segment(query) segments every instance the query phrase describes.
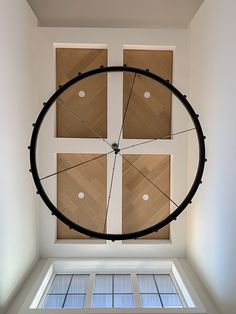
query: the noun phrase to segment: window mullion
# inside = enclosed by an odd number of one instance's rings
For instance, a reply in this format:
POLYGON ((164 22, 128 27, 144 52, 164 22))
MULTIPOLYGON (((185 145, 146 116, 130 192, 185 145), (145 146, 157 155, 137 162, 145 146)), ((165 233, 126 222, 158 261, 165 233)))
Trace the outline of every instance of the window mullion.
POLYGON ((153 273, 152 277, 153 275, 154 282, 156 286, 158 296, 159 296, 162 308, 164 308, 163 302, 162 301, 160 292, 155 278, 155 276, 153 273))
POLYGON ((114 274, 112 274, 112 308, 114 308, 114 274))
POLYGON ((93 272, 91 273, 90 273, 87 284, 87 286, 85 298, 84 308, 91 308, 92 303, 92 299, 94 287, 95 279, 95 273, 93 272))
POLYGON ((137 278, 136 273, 132 272, 130 273, 131 277, 131 281, 133 294, 134 302, 134 307, 136 308, 140 308, 142 307, 141 302, 141 297, 139 291, 139 287, 137 278))
POLYGON ((70 288, 73 277, 73 275, 71 275, 71 278, 66 292, 65 295, 64 301, 62 305, 62 308, 64 308, 64 307, 68 293, 70 288))

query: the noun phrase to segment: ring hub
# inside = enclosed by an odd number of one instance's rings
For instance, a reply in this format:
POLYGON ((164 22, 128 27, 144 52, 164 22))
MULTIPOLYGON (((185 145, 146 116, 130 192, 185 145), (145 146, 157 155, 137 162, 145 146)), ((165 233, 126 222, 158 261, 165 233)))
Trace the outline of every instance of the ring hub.
POLYGON ((111 146, 113 150, 115 153, 116 154, 117 154, 121 151, 120 150, 117 143, 113 143, 111 146))

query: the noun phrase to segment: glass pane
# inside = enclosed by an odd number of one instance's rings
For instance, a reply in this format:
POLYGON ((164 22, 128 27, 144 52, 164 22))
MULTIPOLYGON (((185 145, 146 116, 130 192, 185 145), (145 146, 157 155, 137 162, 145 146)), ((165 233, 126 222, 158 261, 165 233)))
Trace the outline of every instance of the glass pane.
POLYGON ((93 302, 92 307, 95 308, 111 308, 112 306, 112 295, 93 295, 93 302))
POLYGON ((132 293, 131 280, 131 279, 130 275, 114 275, 114 293, 132 293))
POLYGON ((112 293, 112 275, 96 275, 95 285, 94 292, 95 293, 112 293))
POLYGON ((64 306, 66 308, 82 308, 84 307, 85 295, 67 295, 67 296, 64 306))
POLYGON ((88 276, 90 275, 73 275, 73 276, 70 287, 69 292, 70 293, 86 293, 87 284, 88 276))
POLYGON ((70 275, 56 275, 50 288, 49 293, 55 293, 53 294, 62 293, 66 293, 68 289, 70 281, 72 276, 70 275))
POLYGON ((139 287, 140 293, 157 293, 157 290, 153 275, 137 275, 137 278, 139 283, 139 287))
POLYGON ((159 293, 176 293, 176 289, 175 288, 172 280, 170 276, 171 275, 155 275, 155 279, 159 290, 159 293))
POLYGON ((171 307, 176 308, 182 308, 183 306, 179 297, 177 294, 161 294, 161 297, 163 304, 164 307, 167 308, 171 307))
POLYGON ((114 295, 114 307, 117 308, 129 308, 134 307, 133 296, 134 295, 127 295, 123 294, 121 295, 114 295))
POLYGON ((160 299, 158 294, 141 294, 141 299, 142 307, 159 308, 161 308, 162 307, 160 299))
POLYGON ((43 304, 42 308, 46 309, 47 308, 62 308, 63 303, 65 298, 65 295, 47 295, 43 304))

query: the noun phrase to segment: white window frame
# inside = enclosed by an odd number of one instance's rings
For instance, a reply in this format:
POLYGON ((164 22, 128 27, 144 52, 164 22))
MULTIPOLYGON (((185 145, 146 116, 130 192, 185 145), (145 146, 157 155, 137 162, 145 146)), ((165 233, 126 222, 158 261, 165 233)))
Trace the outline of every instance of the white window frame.
MULTIPOLYGON (((134 271, 130 272, 114 272, 103 270, 105 271, 93 272, 89 272, 91 273, 86 272, 66 273, 68 272, 53 273, 48 283, 46 288, 41 296, 41 298, 36 307, 42 309, 43 304, 54 279, 56 275, 88 275, 87 286, 85 296, 84 308, 93 308, 92 304, 93 300, 95 280, 96 280, 96 275, 130 275, 132 291, 132 293, 134 304, 134 308, 142 308, 141 301, 141 294, 139 290, 139 286, 138 282, 137 275, 141 275, 145 274, 156 275, 151 271, 146 271, 138 272, 134 271)), ((188 305, 180 288, 172 272, 159 271, 157 274, 170 275, 173 283, 176 290, 176 293, 179 297, 184 308, 189 306, 188 305)), ((110 306, 109 309, 113 309, 110 306)), ((62 308, 57 308, 60 309, 62 308)))
POLYGON ((119 313, 124 314, 128 313, 133 314, 146 313, 160 313, 171 314, 186 313, 205 314, 207 313, 198 296, 187 277, 183 269, 177 259, 137 258, 118 259, 112 258, 103 258, 85 259, 48 259, 31 289, 21 308, 18 313, 21 314, 34 314, 39 313, 44 314, 49 313, 54 314, 58 313, 69 314, 93 314, 119 313), (93 308, 89 307, 93 292, 93 286, 95 275, 101 273, 118 273, 123 274, 127 273, 131 274, 131 279, 133 284, 134 302, 137 307, 131 308, 93 308), (56 273, 65 274, 73 273, 80 274, 91 274, 88 281, 87 290, 84 308, 43 309, 39 308, 43 296, 46 292, 47 287, 49 287, 56 273), (137 283, 133 282, 134 276, 139 273, 142 274, 162 274, 160 273, 170 274, 173 281, 177 289, 178 294, 186 307, 180 308, 142 308, 140 298, 138 301, 139 293, 137 283))

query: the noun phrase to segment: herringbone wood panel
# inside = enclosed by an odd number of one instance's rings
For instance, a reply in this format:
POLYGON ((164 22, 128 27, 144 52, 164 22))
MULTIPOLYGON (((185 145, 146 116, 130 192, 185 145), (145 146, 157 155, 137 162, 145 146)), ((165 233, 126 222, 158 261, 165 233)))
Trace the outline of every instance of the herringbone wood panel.
MULTIPOLYGON (((83 80, 69 88, 66 92, 61 95, 61 98, 66 106, 83 120, 88 125, 102 137, 107 138, 107 74, 101 74, 83 80), (79 94, 80 91, 85 92, 85 96, 80 98, 79 94)), ((85 72, 98 67, 107 65, 107 49, 89 49, 67 48, 56 48, 56 80, 57 86, 64 84, 69 80, 78 75, 79 72, 85 72)), ((57 104, 57 137, 79 138, 97 138, 98 136, 77 120, 74 116, 58 103, 57 104)))
MULTIPOLYGON (((73 221, 85 227, 96 231, 103 232, 104 223, 105 221, 107 186, 106 156, 102 156, 102 157, 86 164, 58 174, 57 179, 57 206, 61 212, 73 221), (78 192, 83 192, 85 196, 82 200, 78 196, 78 192)), ((100 155, 92 154, 70 154, 57 154, 57 171, 59 171, 82 162, 92 159, 100 155)), ((57 219, 57 239, 76 239, 87 238, 89 237, 69 229, 68 227, 57 219)))
MULTIPOLYGON (((135 80, 134 80, 134 73, 124 73, 123 104, 123 111, 124 113, 128 104, 128 108, 124 123, 123 136, 125 138, 150 139, 154 138, 165 137, 171 134, 171 92, 155 81, 144 76, 136 75, 135 80), (150 93, 150 97, 145 99, 144 95, 145 92, 150 93), (132 83, 134 81, 133 90, 132 88, 132 83), (130 95, 130 100, 128 100, 130 95)), ((165 79, 172 81, 173 53, 172 51, 139 50, 124 50, 124 63, 131 66, 143 69, 147 69, 165 79)))
MULTIPOLYGON (((134 232, 151 226, 159 222, 169 215, 170 211, 170 200, 164 195, 145 178, 132 166, 123 158, 123 184, 122 189, 123 195, 122 199, 123 213, 122 219, 123 223, 123 233, 134 232), (149 200, 146 201, 142 198, 145 193, 149 196, 149 200)), ((170 155, 125 155, 126 158, 168 196, 170 195, 170 155)), ((153 233, 144 237, 147 239, 169 239, 169 225, 160 230, 158 233, 153 233)))

